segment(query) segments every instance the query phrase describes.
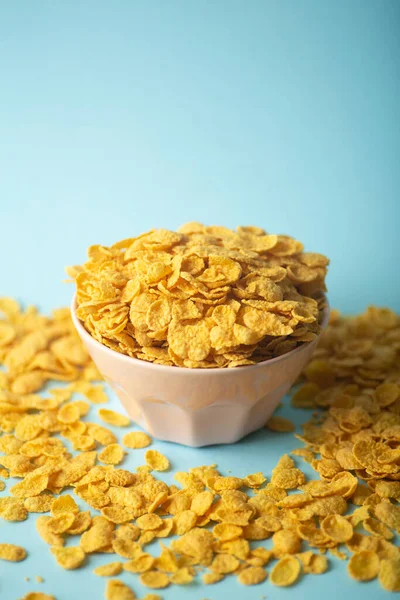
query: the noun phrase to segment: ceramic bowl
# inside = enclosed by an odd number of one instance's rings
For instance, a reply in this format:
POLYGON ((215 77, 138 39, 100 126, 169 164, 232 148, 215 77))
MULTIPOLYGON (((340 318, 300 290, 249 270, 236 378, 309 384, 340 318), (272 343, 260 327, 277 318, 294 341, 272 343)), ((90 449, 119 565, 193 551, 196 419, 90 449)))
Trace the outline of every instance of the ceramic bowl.
MULTIPOLYGON (((74 296, 71 308, 72 318, 79 335, 98 369, 117 395, 130 417, 144 429, 156 438, 195 447, 208 445, 233 443, 263 426, 272 414, 280 401, 293 384, 311 357, 317 341, 308 342, 283 355, 254 365, 227 369, 218 368, 198 369, 165 366, 129 357, 106 347, 93 338, 86 330, 76 315, 76 301, 74 296)), ((322 327, 326 327, 329 316, 329 308, 325 308, 322 327)))

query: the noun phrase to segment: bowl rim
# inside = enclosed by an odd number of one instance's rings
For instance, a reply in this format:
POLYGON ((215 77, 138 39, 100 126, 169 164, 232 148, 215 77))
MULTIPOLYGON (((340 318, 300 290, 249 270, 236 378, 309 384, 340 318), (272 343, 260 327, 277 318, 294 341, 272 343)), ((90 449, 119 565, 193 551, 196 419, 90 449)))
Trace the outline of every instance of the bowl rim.
POLYGON ((75 292, 72 298, 70 309, 72 320, 76 329, 81 337, 89 341, 107 354, 130 364, 136 364, 144 368, 153 369, 166 372, 177 373, 192 375, 195 373, 204 376, 208 373, 234 374, 232 372, 241 372, 259 369, 291 358, 295 353, 299 353, 303 351, 318 340, 328 324, 330 313, 330 305, 326 294, 324 294, 326 305, 322 312, 323 316, 321 323, 321 331, 315 340, 307 342, 280 356, 262 361, 253 365, 246 365, 231 369, 221 367, 199 368, 162 365, 129 356, 118 352, 104 345, 94 338, 85 328, 81 320, 77 317, 76 312, 77 305, 75 292))

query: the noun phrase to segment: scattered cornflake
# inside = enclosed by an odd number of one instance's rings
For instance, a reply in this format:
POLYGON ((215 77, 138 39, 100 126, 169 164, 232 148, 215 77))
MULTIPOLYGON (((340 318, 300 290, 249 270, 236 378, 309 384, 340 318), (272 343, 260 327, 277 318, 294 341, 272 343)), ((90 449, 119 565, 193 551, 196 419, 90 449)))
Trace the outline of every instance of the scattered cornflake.
POLYGON ((344 517, 338 514, 327 515, 322 521, 321 524, 321 530, 331 539, 338 543, 343 543, 349 541, 353 536, 353 528, 350 522, 344 517))
POLYGON ((121 463, 124 457, 125 452, 119 444, 115 443, 107 446, 100 452, 98 456, 98 460, 103 463, 113 465, 117 465, 121 463))
POLYGON ((127 416, 123 415, 112 410, 106 409, 99 409, 98 414, 100 419, 107 424, 119 427, 125 427, 129 425, 131 421, 127 416))
POLYGON ((147 450, 145 456, 146 464, 154 470, 159 471, 165 471, 169 469, 170 465, 168 458, 156 450, 147 450))
POLYGON ((85 552, 79 547, 69 547, 65 548, 55 546, 51 548, 51 551, 54 555, 58 564, 63 568, 67 570, 72 570, 78 568, 82 565, 85 560, 85 552))
POLYGON ((379 556, 374 552, 370 550, 361 550, 360 552, 356 552, 350 559, 348 565, 348 571, 351 577, 359 581, 368 581, 377 577, 380 569, 380 563, 379 556))
POLYGON ((287 529, 281 529, 273 534, 272 541, 273 539, 273 548, 276 556, 280 556, 288 554, 294 554, 301 551, 301 539, 297 532, 287 529))
POLYGON ((269 429, 275 432, 285 433, 288 432, 292 432, 295 430, 295 426, 293 422, 286 418, 281 416, 276 415, 273 416, 267 421, 266 426, 269 429))
POLYGON ((139 432, 130 432, 124 435, 122 439, 122 442, 125 447, 133 449, 137 449, 144 448, 148 446, 153 442, 150 436, 144 432, 137 431, 139 432))
POLYGON ((176 572, 172 573, 169 577, 170 583, 177 585, 186 585, 192 583, 194 576, 192 572, 189 567, 180 567, 176 572))
POLYGON ((232 573, 239 567, 240 563, 238 559, 234 556, 229 554, 225 554, 221 553, 222 554, 217 554, 210 566, 213 571, 222 574, 232 573))
POLYGON ((243 480, 243 484, 247 487, 256 489, 256 488, 260 487, 264 482, 265 484, 266 479, 262 472, 258 472, 256 473, 250 474, 246 476, 243 480))
POLYGON ((66 494, 67 495, 62 495, 52 501, 51 508, 51 513, 54 517, 61 513, 71 513, 76 514, 79 512, 79 508, 74 499, 70 495, 66 494))
POLYGON ((238 580, 241 584, 246 585, 256 585, 263 582, 267 577, 267 572, 261 566, 255 567, 251 566, 244 569, 240 572, 238 576, 238 580))
POLYGON ((75 518, 75 514, 71 512, 67 512, 63 513, 61 512, 56 514, 57 515, 48 519, 47 526, 48 530, 52 533, 57 534, 61 534, 66 532, 73 525, 75 518))
POLYGON ((140 574, 140 582, 145 586, 151 588, 166 588, 170 584, 170 580, 167 574, 157 571, 153 570, 140 574))
POLYGON ((136 524, 140 529, 147 530, 153 530, 157 529, 162 526, 162 519, 157 515, 153 513, 149 513, 151 514, 146 514, 141 516, 136 519, 136 524))
POLYGON ((204 584, 209 585, 215 584, 224 579, 224 575, 222 573, 212 572, 210 573, 206 573, 202 576, 202 580, 204 584))
POLYGON ((135 558, 127 562, 123 566, 124 570, 133 573, 143 573, 149 571, 153 568, 155 561, 154 557, 146 553, 142 553, 135 558))
POLYGON ((43 493, 42 495, 36 496, 31 497, 24 500, 24 506, 28 512, 37 513, 49 512, 54 501, 53 495, 49 493, 43 493))
POLYGON ((125 584, 121 581, 117 579, 113 579, 108 581, 106 585, 105 594, 105 600, 135 600, 136 596, 129 586, 125 584))
POLYGON ((35 579, 37 583, 42 583, 44 582, 44 578, 42 576, 38 575, 37 576, 36 574, 35 579))
POLYGON ((93 570, 94 573, 99 576, 103 577, 114 576, 119 575, 122 571, 123 567, 123 563, 119 562, 113 562, 98 567, 93 570))
POLYGON ((4 560, 14 562, 19 562, 25 559, 27 555, 26 550, 22 547, 12 544, 4 543, 0 543, 0 560, 4 560))
POLYGON ((28 515, 28 512, 23 503, 21 499, 8 497, 0 497, 0 518, 9 521, 22 521, 26 519, 28 515))
POLYGON ((294 557, 289 556, 281 559, 278 562, 273 568, 270 575, 270 580, 272 584, 277 586, 284 587, 289 586, 296 582, 300 575, 301 570, 299 561, 294 557))
POLYGON ((91 403, 96 404, 102 404, 108 402, 108 398, 106 394, 102 385, 95 385, 87 384, 82 390, 76 390, 81 392, 91 403))
MULTIPOLYGON (((328 570, 328 565, 329 565, 327 557, 323 554, 312 554, 310 559, 305 565, 303 562, 303 570, 305 574, 313 574, 315 575, 322 574, 328 570)), ((299 558, 299 555, 296 556, 299 558)))
POLYGON ((398 557, 391 559, 383 559, 380 564, 379 575, 379 581, 382 587, 386 590, 392 592, 400 592, 400 560, 398 557))

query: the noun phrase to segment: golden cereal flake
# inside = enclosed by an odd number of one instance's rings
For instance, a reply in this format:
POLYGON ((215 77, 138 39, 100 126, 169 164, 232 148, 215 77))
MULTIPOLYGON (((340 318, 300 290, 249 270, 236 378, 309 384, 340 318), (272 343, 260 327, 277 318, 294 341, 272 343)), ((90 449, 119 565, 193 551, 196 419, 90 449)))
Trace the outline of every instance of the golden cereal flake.
POLYGON ((202 580, 204 584, 208 585, 212 585, 224 579, 224 575, 221 573, 213 572, 209 572, 211 573, 206 573, 202 576, 202 580))
POLYGON ((170 581, 168 575, 164 573, 153 570, 140 574, 140 580, 141 584, 147 587, 155 589, 160 589, 168 587, 170 581))
POLYGON ((300 575, 301 570, 299 561, 294 557, 289 556, 281 559, 275 564, 271 572, 270 576, 270 580, 272 584, 280 587, 284 587, 292 585, 296 582, 300 575))
POLYGON ((189 567, 181 567, 175 572, 169 576, 170 583, 172 583, 175 585, 186 585, 192 583, 194 576, 192 572, 189 567))
POLYGON ((147 433, 138 431, 136 432, 130 432, 124 435, 122 439, 122 444, 128 448, 137 449, 144 448, 148 446, 152 443, 152 439, 147 433))
POLYGON ((12 544, 4 543, 0 543, 0 560, 4 560, 14 562, 19 562, 25 559, 27 554, 25 549, 19 546, 12 544))
POLYGON ((238 568, 240 564, 239 560, 235 557, 229 554, 225 554, 221 553, 221 554, 216 555, 213 561, 210 566, 213 571, 218 573, 225 574, 233 572, 238 568))
POLYGON ((273 431, 283 433, 292 432, 295 430, 295 426, 290 420, 286 418, 281 416, 277 415, 273 416, 267 421, 266 426, 269 429, 273 431))
POLYGON ((135 558, 127 562, 123 566, 124 570, 133 573, 143 573, 149 571, 153 568, 155 560, 152 556, 146 553, 142 553, 135 558))
POLYGON ((116 537, 112 542, 112 547, 115 553, 120 556, 124 558, 131 559, 135 558, 142 553, 142 548, 140 544, 136 541, 128 538, 122 537, 116 537))
POLYGON ((9 521, 22 521, 26 519, 28 515, 28 512, 23 503, 19 498, 4 497, 0 497, 0 518, 9 521))
POLYGON ((98 456, 98 460, 106 464, 115 465, 119 464, 122 462, 125 453, 122 447, 119 444, 115 443, 107 446, 100 452, 98 456))
POLYGON ((65 512, 63 513, 61 512, 56 514, 54 517, 50 517, 47 523, 47 527, 48 531, 54 534, 61 534, 66 532, 73 525, 75 518, 75 513, 69 512, 71 513, 65 512))
POLYGON ((140 529, 147 530, 154 530, 159 528, 163 523, 162 519, 157 515, 153 513, 149 514, 145 514, 137 519, 136 524, 140 529))
POLYGON ((66 532, 70 535, 76 535, 81 534, 87 530, 91 525, 92 521, 90 511, 83 511, 76 514, 72 525, 68 528, 66 532))
POLYGON ((219 523, 213 528, 213 532, 214 536, 222 541, 226 541, 235 539, 240 537, 243 532, 243 528, 237 525, 233 525, 228 523, 219 523))
POLYGON ((348 572, 350 576, 358 581, 368 581, 377 577, 380 569, 380 563, 378 555, 374 552, 370 550, 362 550, 355 553, 350 559, 348 565, 348 572))
POLYGON ((156 450, 147 450, 145 456, 146 464, 153 469, 157 471, 165 471, 169 469, 170 465, 169 460, 162 454, 156 450))
POLYGON ((28 498, 39 494, 47 488, 49 477, 46 473, 38 473, 34 472, 27 475, 23 481, 15 485, 10 488, 10 492, 14 497, 19 498, 28 498))
POLYGON ((83 548, 75 546, 77 547, 52 547, 51 550, 55 557, 58 565, 67 570, 72 570, 80 567, 84 563, 85 559, 85 552, 81 549, 83 548))
POLYGON ((126 416, 109 409, 102 409, 104 408, 98 410, 98 415, 101 420, 107 424, 119 427, 127 427, 130 423, 130 419, 126 416))
POLYGON ((303 564, 304 573, 308 573, 317 575, 322 574, 327 571, 328 567, 328 560, 326 556, 321 554, 312 554, 310 561, 306 564, 303 564))
POLYGON ((195 514, 199 516, 203 516, 210 508, 213 502, 214 498, 214 494, 207 490, 206 491, 200 492, 193 497, 191 505, 191 509, 195 514))
POLYGON ((382 587, 386 590, 392 592, 400 592, 400 560, 398 557, 391 559, 383 559, 380 564, 379 573, 379 582, 382 587))
POLYGON ((103 577, 114 576, 119 575, 122 571, 123 567, 123 563, 117 561, 103 565, 102 565, 94 569, 93 572, 97 575, 103 577))
POLYGON ((58 497, 53 500, 51 506, 51 512, 54 517, 60 513, 71 513, 76 514, 79 512, 79 508, 72 496, 66 494, 58 497))
POLYGON ((273 540, 274 548, 280 555, 291 554, 295 554, 300 552, 301 546, 301 540, 299 536, 296 532, 291 530, 282 529, 274 533, 272 540, 273 540))
POLYGON ((239 583, 246 585, 256 585, 262 583, 267 577, 267 572, 262 567, 258 566, 254 567, 255 566, 251 566, 244 569, 239 573, 238 578, 239 583))
POLYGON ((305 476, 303 472, 296 468, 282 468, 278 469, 275 469, 271 478, 271 483, 275 486, 286 490, 291 489, 296 489, 305 482, 305 476))
POLYGON ((113 579, 106 582, 105 596, 106 600, 135 600, 136 596, 129 586, 125 584, 121 581, 117 579, 113 579))
POLYGON ((252 488, 257 488, 261 486, 266 480, 266 479, 261 471, 256 473, 250 474, 246 476, 243 480, 243 484, 247 487, 252 488))
POLYGON ((108 398, 106 394, 102 385, 91 385, 89 384, 82 389, 82 392, 89 401, 94 404, 100 404, 108 402, 108 398))
POLYGON ((327 515, 322 521, 321 524, 321 529, 327 536, 333 540, 338 543, 343 543, 348 541, 352 538, 353 534, 353 528, 350 522, 344 517, 338 514, 327 515))

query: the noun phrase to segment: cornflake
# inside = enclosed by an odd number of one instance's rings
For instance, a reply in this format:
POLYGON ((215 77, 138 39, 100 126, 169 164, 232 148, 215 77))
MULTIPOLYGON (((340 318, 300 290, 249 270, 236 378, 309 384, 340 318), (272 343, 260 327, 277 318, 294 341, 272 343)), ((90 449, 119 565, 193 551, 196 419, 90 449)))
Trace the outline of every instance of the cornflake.
POLYGON ((166 588, 170 583, 168 575, 164 573, 152 570, 144 573, 140 575, 140 582, 145 586, 151 588, 166 588))
POLYGON ((118 562, 113 562, 98 567, 93 570, 94 573, 99 576, 103 577, 114 576, 118 575, 122 572, 123 564, 124 563, 118 562))
POLYGON ((156 450, 147 450, 145 456, 146 464, 153 469, 157 471, 164 471, 169 469, 170 465, 169 461, 166 457, 156 450))
POLYGON ((300 564, 296 557, 284 557, 274 566, 271 572, 270 579, 271 583, 277 586, 284 587, 289 586, 296 582, 300 574, 300 564))
POLYGON ((122 439, 122 444, 128 448, 137 449, 144 448, 148 446, 153 442, 150 436, 144 432, 131 432, 124 435, 122 439))
POLYGON ((262 567, 258 566, 251 566, 242 570, 238 576, 238 580, 241 584, 246 585, 256 585, 263 582, 267 578, 267 573, 262 567))
POLYGON ((106 409, 99 409, 98 414, 101 420, 108 424, 119 427, 127 427, 130 423, 130 419, 124 415, 123 415, 112 410, 106 409))
POLYGON ((100 452, 98 456, 98 460, 104 463, 112 465, 116 465, 121 463, 124 457, 124 450, 119 444, 115 443, 116 444, 111 444, 107 446, 100 452))
POLYGON ((85 559, 85 552, 79 547, 66 547, 68 548, 53 547, 51 550, 55 557, 58 564, 63 568, 67 570, 70 570, 78 568, 82 565, 85 559))
POLYGON ((25 559, 27 555, 26 550, 19 546, 13 545, 15 544, 0 543, 0 560, 4 560, 14 562, 19 562, 25 559))
POLYGON ((288 419, 284 417, 275 415, 273 416, 267 421, 266 426, 269 429, 273 431, 282 433, 291 432, 295 431, 295 425, 288 419))
POLYGON ((356 553, 350 558, 348 566, 348 571, 351 577, 359 581, 368 581, 375 578, 378 575, 380 567, 380 563, 378 555, 374 552, 369 550, 362 550, 356 553))
POLYGON ((133 591, 128 586, 118 579, 108 580, 105 591, 105 596, 106 600, 135 600, 136 597, 133 591))
POLYGON ((400 592, 400 560, 398 557, 393 559, 383 559, 380 564, 379 575, 379 581, 382 587, 386 590, 392 592, 400 592))

